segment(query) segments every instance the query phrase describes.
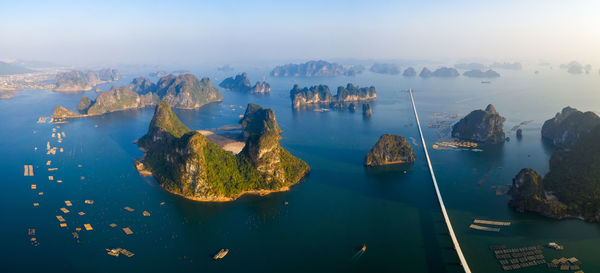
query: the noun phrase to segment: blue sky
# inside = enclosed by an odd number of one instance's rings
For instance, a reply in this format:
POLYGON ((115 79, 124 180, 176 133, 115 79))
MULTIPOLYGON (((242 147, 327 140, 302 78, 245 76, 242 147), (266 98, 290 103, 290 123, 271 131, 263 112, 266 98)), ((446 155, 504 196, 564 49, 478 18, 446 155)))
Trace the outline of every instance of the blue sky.
POLYGON ((489 59, 510 60, 517 59, 580 60, 584 62, 600 62, 600 22, 597 13, 600 9, 599 1, 510 0, 498 1, 241 1, 0 1, 0 58, 7 59, 13 58, 43 60, 77 64, 100 63, 183 63, 197 62, 218 63, 343 58, 372 59, 489 59))

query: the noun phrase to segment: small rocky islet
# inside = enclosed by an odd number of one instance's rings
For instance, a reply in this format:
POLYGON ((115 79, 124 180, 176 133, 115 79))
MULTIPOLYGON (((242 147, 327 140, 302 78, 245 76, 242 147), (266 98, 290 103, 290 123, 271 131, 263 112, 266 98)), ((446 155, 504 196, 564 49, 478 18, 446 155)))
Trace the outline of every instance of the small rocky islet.
POLYGON ((100 92, 95 101, 86 96, 82 96, 79 103, 76 108, 80 114, 77 114, 72 111, 68 112, 62 110, 54 111, 54 118, 74 118, 82 116, 88 116, 101 115, 106 113, 124 110, 141 108, 155 105, 162 99, 177 108, 186 109, 195 109, 212 102, 222 101, 222 95, 220 91, 212 85, 208 78, 204 78, 199 81, 193 74, 182 74, 178 76, 168 75, 160 78, 156 84, 145 78, 135 78, 129 86, 113 87, 108 91, 100 92))
POLYGON ((492 144, 504 142, 505 140, 505 135, 503 125, 505 118, 500 115, 492 104, 489 104, 484 111, 481 109, 473 111, 453 125, 452 128, 451 136, 460 139, 482 143, 492 144))
POLYGON ((240 121, 243 134, 246 139, 244 149, 238 155, 225 150, 209 140, 199 132, 190 130, 179 120, 166 101, 161 101, 157 106, 147 134, 136 141, 146 154, 136 165, 139 171, 150 172, 159 182, 162 187, 168 191, 190 199, 201 201, 227 201, 234 200, 246 193, 266 194, 271 192, 284 191, 301 181, 308 173, 310 169, 306 163, 281 147, 279 143, 281 131, 278 125, 273 111, 254 104, 249 104, 243 117, 240 121))
POLYGON ((269 84, 265 81, 261 82, 257 82, 252 86, 248 78, 247 73, 243 73, 239 74, 234 77, 230 77, 223 80, 219 85, 220 87, 234 91, 245 92, 253 94, 263 94, 270 93, 271 89, 269 84))
POLYGON ((403 136, 387 134, 383 134, 369 152, 365 155, 364 165, 370 167, 382 166, 386 165, 407 163, 411 163, 415 161, 413 149, 403 136))
POLYGON ((582 112, 570 107, 566 107, 558 114, 545 122, 542 128, 542 137, 550 141, 558 149, 552 154, 549 164, 551 170, 543 177, 530 168, 522 169, 513 180, 509 193, 510 197, 509 206, 520 212, 534 212, 544 216, 557 219, 576 218, 592 222, 600 222, 600 142, 600 118, 592 112, 582 112))

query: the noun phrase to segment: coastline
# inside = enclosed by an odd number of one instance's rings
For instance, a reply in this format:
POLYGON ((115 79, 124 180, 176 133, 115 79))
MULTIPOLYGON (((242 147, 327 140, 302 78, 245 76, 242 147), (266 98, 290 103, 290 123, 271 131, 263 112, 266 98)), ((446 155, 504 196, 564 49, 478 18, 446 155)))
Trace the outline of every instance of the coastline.
POLYGON ((160 187, 167 192, 171 194, 179 196, 186 199, 201 202, 231 202, 236 200, 245 195, 255 195, 264 196, 268 195, 272 193, 283 192, 289 191, 293 185, 298 184, 306 178, 311 171, 306 171, 303 176, 291 185, 282 187, 278 189, 270 190, 250 190, 241 192, 234 197, 227 197, 205 198, 199 197, 189 196, 176 192, 171 191, 163 186, 163 184, 154 176, 152 172, 144 168, 143 159, 141 159, 135 159, 134 161, 135 167, 139 174, 143 176, 151 176, 158 182, 160 187))

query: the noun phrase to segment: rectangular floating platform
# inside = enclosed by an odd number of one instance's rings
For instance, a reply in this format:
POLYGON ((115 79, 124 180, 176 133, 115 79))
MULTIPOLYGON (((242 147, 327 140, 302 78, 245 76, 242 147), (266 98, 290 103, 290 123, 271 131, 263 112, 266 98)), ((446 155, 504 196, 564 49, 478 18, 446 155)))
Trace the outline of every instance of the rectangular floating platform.
POLYGON ((472 223, 469 227, 469 228, 477 230, 487 231, 494 232, 498 232, 501 230, 498 228, 494 228, 481 226, 473 224, 472 223))
POLYGON ((133 212, 135 210, 127 206, 125 207, 124 208, 124 209, 130 212, 133 212))
POLYGON ((65 223, 60 223, 60 227, 67 227, 67 224, 65 223))
POLYGON ((133 231, 128 227, 124 228, 123 227, 123 231, 128 235, 134 234, 133 233, 133 231))
POLYGON ((151 216, 151 214, 147 211, 143 211, 142 215, 143 213, 143 216, 151 216))
POLYGON ((65 214, 70 212, 68 209, 64 208, 60 208, 60 209, 64 214, 65 212, 65 214))
POLYGON ((55 217, 57 218, 59 222, 65 222, 65 220, 62 216, 59 215, 55 217))
POLYGON ((511 222, 507 222, 493 221, 485 220, 475 219, 474 222, 476 224, 494 225, 497 226, 510 226, 511 224, 511 222))
POLYGON ((32 165, 24 165, 24 176, 34 176, 33 169, 32 165))
POLYGON ((49 181, 53 181, 54 179, 54 177, 52 176, 48 176, 49 181))
POLYGON ((37 189, 37 185, 36 184, 32 184, 31 187, 32 191, 33 190, 37 189))
POLYGON ((52 165, 51 164, 51 161, 47 161, 46 164, 48 166, 52 165))
POLYGON ((72 205, 71 201, 67 200, 65 202, 66 206, 72 206, 72 205))
POLYGON ((84 228, 89 231, 93 230, 92 226, 89 224, 84 224, 84 228))

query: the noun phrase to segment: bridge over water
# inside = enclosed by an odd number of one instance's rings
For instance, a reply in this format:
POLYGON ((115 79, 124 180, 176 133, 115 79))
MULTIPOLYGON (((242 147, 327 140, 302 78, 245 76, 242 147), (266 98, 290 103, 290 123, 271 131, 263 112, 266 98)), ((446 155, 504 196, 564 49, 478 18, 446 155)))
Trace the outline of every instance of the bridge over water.
POLYGON ((430 173, 434 186, 436 193, 441 209, 445 222, 453 243, 461 264, 463 268, 466 273, 472 273, 465 258, 453 229, 451 222, 446 210, 443 199, 438 186, 435 174, 433 170, 423 133, 419 119, 413 96, 412 89, 409 89, 412 105, 416 120, 424 151, 430 173))

